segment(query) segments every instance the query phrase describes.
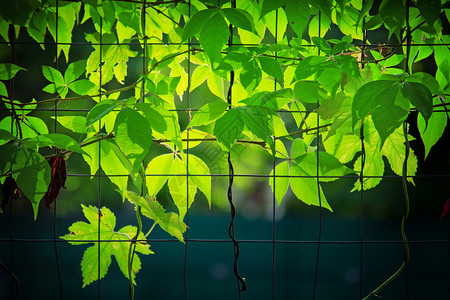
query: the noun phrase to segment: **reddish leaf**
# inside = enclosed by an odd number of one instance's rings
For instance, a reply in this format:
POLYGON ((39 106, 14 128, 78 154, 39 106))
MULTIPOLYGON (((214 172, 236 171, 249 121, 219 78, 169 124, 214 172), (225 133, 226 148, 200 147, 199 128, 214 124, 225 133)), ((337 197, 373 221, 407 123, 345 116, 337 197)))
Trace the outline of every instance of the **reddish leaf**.
POLYGON ((442 222, 443 217, 447 216, 446 215, 450 213, 450 197, 446 202, 444 206, 443 210, 441 214, 440 219, 442 222))
POLYGON ((48 209, 52 209, 51 205, 56 199, 62 186, 65 189, 65 183, 67 175, 66 168, 66 161, 61 157, 56 157, 52 158, 48 161, 51 167, 51 180, 47 191, 43 198, 46 200, 46 206, 48 209))

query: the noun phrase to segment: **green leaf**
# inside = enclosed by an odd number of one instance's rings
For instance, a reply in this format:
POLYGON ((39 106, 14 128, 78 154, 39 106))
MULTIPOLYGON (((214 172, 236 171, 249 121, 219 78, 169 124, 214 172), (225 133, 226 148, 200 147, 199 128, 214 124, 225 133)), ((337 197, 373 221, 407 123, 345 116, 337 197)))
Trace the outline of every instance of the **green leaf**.
POLYGON ((360 71, 357 60, 353 57, 349 55, 339 55, 334 57, 339 66, 342 71, 350 76, 355 77, 360 77, 360 71))
POLYGON ((158 106, 148 103, 138 103, 134 106, 142 111, 154 130, 152 134, 158 138, 170 139, 178 148, 182 149, 182 143, 181 139, 180 126, 178 122, 178 117, 176 112, 170 111, 160 106, 158 106), (159 137, 156 132, 160 134, 159 137))
MULTIPOLYGON (((428 126, 426 121, 422 115, 418 114, 418 128, 425 148, 425 152, 424 159, 426 159, 432 147, 436 144, 443 134, 447 124, 447 115, 443 113, 437 112, 439 113, 433 113, 428 120, 428 126)), ((434 98, 434 104, 439 104, 439 98, 434 98)))
POLYGON ((441 13, 441 1, 439 0, 417 0, 417 7, 423 17, 430 26, 433 26, 436 20, 438 20, 441 13))
POLYGON ((137 195, 133 192, 127 190, 126 196, 129 201, 137 206, 137 205, 141 206, 142 210, 142 214, 152 220, 157 224, 165 231, 171 235, 177 238, 180 242, 184 242, 183 234, 186 230, 187 227, 185 223, 181 221, 179 217, 176 213, 172 212, 167 212, 159 202, 154 199, 146 199, 137 195))
POLYGON ((392 32, 399 33, 404 24, 405 18, 405 7, 404 0, 384 0, 380 5, 379 9, 379 13, 384 22, 385 26, 392 32))
POLYGON ((309 81, 304 80, 304 81, 297 81, 294 87, 294 93, 296 100, 308 103, 317 103, 317 101, 322 102, 319 100, 322 100, 324 95, 323 91, 320 86, 320 84, 316 81, 309 81))
POLYGON ((289 185, 289 162, 287 161, 283 161, 275 167, 275 183, 273 178, 274 174, 274 170, 271 171, 269 181, 270 186, 271 184, 272 192, 274 193, 277 200, 278 205, 280 205, 282 200, 288 189, 289 185))
POLYGON ((186 175, 186 176, 170 176, 168 182, 169 192, 172 197, 174 202, 178 209, 179 213, 180 221, 183 220, 188 208, 190 207, 194 200, 197 190, 197 186, 194 182, 191 176, 187 179, 187 172, 186 167, 183 161, 177 158, 173 162, 171 172, 172 174, 181 175, 186 175))
POLYGON ((320 205, 324 208, 328 208, 331 212, 332 210, 326 199, 321 187, 317 182, 316 178, 311 178, 312 175, 307 173, 302 169, 300 165, 291 165, 290 175, 293 177, 290 177, 290 185, 292 190, 298 199, 309 205, 320 206, 320 205), (305 177, 295 177, 297 176, 307 176, 305 177), (320 200, 319 197, 319 189, 320 191, 320 200))
POLYGON ((356 22, 356 27, 358 27, 359 23, 360 23, 364 16, 366 16, 369 12, 373 5, 374 0, 363 1, 363 6, 360 12, 359 13, 358 18, 356 22))
POLYGON ((235 143, 237 139, 241 136, 244 128, 244 123, 241 116, 240 111, 235 108, 233 108, 228 111, 220 118, 215 122, 214 130, 214 134, 216 137, 219 143, 223 145, 226 149, 230 150, 235 143))
POLYGON ((67 84, 79 78, 86 70, 87 60, 81 60, 72 63, 68 66, 64 74, 64 80, 67 84))
POLYGON ((57 70, 52 67, 48 66, 42 66, 42 70, 43 74, 47 80, 53 83, 55 83, 55 87, 56 86, 64 85, 65 83, 64 79, 61 73, 57 70))
POLYGON ((24 194, 30 201, 32 205, 34 213, 34 218, 36 221, 40 201, 45 194, 47 192, 51 177, 51 172, 50 167, 45 158, 33 149, 25 147, 20 147, 15 157, 14 163, 12 165, 12 176, 18 186, 24 194))
POLYGON ((381 137, 382 145, 387 137, 406 120, 409 110, 410 105, 408 100, 405 99, 401 92, 401 83, 396 81, 382 80, 367 83, 360 88, 354 96, 352 108, 353 123, 353 127, 355 126, 358 120, 361 120, 370 113, 372 114, 374 124, 381 137))
POLYGON ((86 127, 86 118, 83 116, 58 116, 56 117, 52 116, 52 119, 56 119, 58 123, 59 123, 64 127, 74 132, 78 133, 82 133, 85 131, 86 127))
POLYGON ((323 38, 319 37, 312 37, 311 40, 319 49, 327 55, 331 55, 331 47, 329 43, 323 38))
POLYGON ((27 71, 26 70, 26 69, 21 67, 14 64, 8 63, 1 63, 0 66, 0 80, 8 80, 14 77, 18 71, 23 70, 27 71))
POLYGON ((5 144, 12 140, 14 140, 18 138, 10 133, 10 132, 3 129, 0 129, 0 146, 5 144))
POLYGON ((220 10, 222 11, 230 23, 235 26, 251 32, 256 33, 255 28, 254 22, 252 16, 246 11, 242 9, 232 8, 224 8, 220 10))
POLYGON ((408 76, 405 80, 405 81, 410 82, 416 82, 424 84, 430 91, 433 95, 437 94, 438 93, 440 88, 439 84, 435 78, 431 75, 427 73, 423 72, 418 72, 408 76))
POLYGON ((286 0, 264 0, 262 5, 262 9, 260 17, 261 18, 266 15, 266 14, 283 6, 286 2, 286 0))
POLYGON ((210 18, 217 11, 210 9, 205 9, 207 10, 203 10, 199 11, 193 15, 192 16, 186 23, 183 29, 182 36, 182 42, 186 41, 193 36, 201 32, 204 26, 210 18))
POLYGON ((283 73, 281 67, 279 63, 276 59, 269 57, 259 56, 257 59, 259 62, 263 71, 269 75, 281 80, 283 79, 283 73))
POLYGON ((95 87, 96 89, 96 85, 90 81, 85 79, 81 79, 81 80, 74 81, 69 84, 68 86, 71 90, 80 95, 88 95, 95 87))
POLYGON ((410 101, 413 106, 415 106, 424 118, 426 122, 427 122, 431 115, 433 110, 433 100, 432 95, 429 89, 423 84, 415 82, 404 82, 402 88, 402 93, 404 97, 410 101))
POLYGON ((289 24, 294 30, 297 35, 297 37, 301 38, 304 30, 308 24, 310 17, 310 8, 307 0, 287 0, 285 9, 287 18, 289 22, 289 24))
MULTIPOLYGON (((75 222, 69 228, 70 233, 61 237, 73 245, 94 244, 85 250, 81 264, 81 268, 83 277, 83 287, 93 282, 102 278, 106 275, 112 260, 111 257, 114 256, 120 269, 125 277, 129 279, 128 265, 128 253, 130 248, 131 240, 135 238, 141 240, 145 238, 141 231, 136 238, 137 228, 133 226, 128 226, 124 227, 118 231, 115 231, 116 219, 113 213, 106 207, 101 208, 100 213, 96 207, 81 205, 85 216, 89 222, 75 222), (100 243, 91 241, 99 239, 109 241, 100 243), (100 267, 100 274, 97 273, 100 267), (100 258, 98 255, 100 250, 100 258)), ((131 280, 135 284, 135 277, 141 267, 140 257, 135 253, 132 265, 131 280)), ((150 246, 145 242, 140 241, 136 246, 136 252, 146 255, 154 253, 149 248, 150 246)))
POLYGON ((244 64, 239 78, 243 87, 249 92, 254 91, 261 81, 262 77, 262 74, 261 69, 258 65, 256 61, 256 60, 253 59, 248 62, 244 64))
POLYGON ((146 185, 148 190, 148 194, 152 197, 156 197, 157 193, 159 192, 166 182, 171 171, 174 158, 173 154, 164 154, 156 157, 151 160, 146 169, 146 174, 151 176, 147 176, 146 185))
POLYGON ((48 134, 48 129, 44 121, 37 117, 26 116, 17 124, 16 120, 13 121, 11 117, 10 116, 3 118, 0 122, 0 128, 10 132, 12 122, 14 124, 12 134, 16 136, 19 136, 18 126, 20 126, 20 131, 23 139, 28 138, 34 137, 40 134, 48 134))
MULTIPOLYGON (((96 173, 100 165, 103 172, 107 175, 111 182, 117 186, 120 191, 124 191, 127 190, 128 180, 128 176, 122 176, 122 174, 127 174, 134 175, 134 169, 130 162, 116 144, 108 140, 103 140, 103 141, 83 147, 83 149, 89 155, 83 155, 84 160, 89 164, 92 176, 96 173)), ((139 186, 139 180, 132 176, 135 181, 135 185, 139 186)))
POLYGON ((211 207, 211 179, 210 175, 211 175, 210 171, 207 165, 198 157, 190 154, 186 157, 183 157, 184 162, 187 163, 189 160, 188 167, 190 178, 204 195, 207 199, 210 207, 211 207), (199 175, 201 176, 194 176, 199 175))
POLYGON ((0 82, 0 96, 4 96, 5 98, 8 97, 8 92, 4 83, 2 82, 0 82))
MULTIPOLYGON (((390 165, 395 174, 402 176, 403 165, 405 158, 405 154, 406 148, 405 143, 405 139, 402 128, 398 128, 387 138, 383 146, 381 151, 383 155, 387 157, 390 165)), ((418 165, 417 157, 415 155, 411 148, 410 151, 407 163, 407 176, 414 176, 416 173, 418 165)), ((413 183, 413 178, 408 178, 409 182, 413 183)))
POLYGON ((67 135, 61 134, 42 134, 29 139, 23 141, 24 144, 31 143, 38 145, 40 147, 56 147, 60 149, 65 149, 74 152, 85 154, 87 154, 79 145, 77 141, 67 135))
POLYGON ((274 147, 273 132, 273 124, 270 117, 271 111, 265 107, 253 106, 242 106, 238 107, 242 120, 247 128, 258 137, 265 141, 269 145, 273 152, 275 151, 274 147))
POLYGON ((229 104, 224 102, 212 102, 207 104, 206 104, 199 109, 194 115, 191 121, 188 126, 190 127, 195 126, 200 126, 209 124, 224 115, 229 104))
MULTIPOLYGON (((355 172, 344 165, 335 157, 329 153, 320 151, 319 154, 319 182, 327 182, 334 181, 347 174, 355 172)), ((302 170, 308 174, 313 174, 317 173, 317 153, 312 152, 308 152, 295 158, 295 162, 300 166, 302 170)))
POLYGON ((228 26, 221 14, 215 11, 207 21, 208 26, 203 27, 200 33, 199 41, 202 47, 210 59, 211 63, 213 63, 228 40, 229 34, 230 34, 228 26))
MULTIPOLYGON (((384 171, 384 163, 383 156, 380 150, 380 137, 377 132, 372 121, 369 117, 364 123, 364 136, 365 158, 363 174, 364 176, 368 176, 368 178, 364 178, 363 184, 365 190, 370 189, 375 187, 381 182, 384 171)), ((356 160, 353 168, 357 173, 361 173, 361 155, 356 160)), ((352 191, 358 190, 359 192, 361 189, 361 184, 359 178, 355 183, 352 191)))
POLYGON ((89 112, 86 118, 86 128, 88 128, 91 126, 100 119, 107 115, 108 114, 121 104, 124 104, 120 101, 109 99, 107 99, 96 104, 89 112))
POLYGON ((34 0, 17 0, 15 1, 0 1, 0 14, 4 20, 8 21, 9 23, 14 24, 25 26, 29 20, 32 12, 39 7, 40 3, 34 0))
POLYGON ((152 131, 147 119, 138 112, 125 106, 116 117, 114 126, 115 138, 118 145, 130 161, 134 167, 135 171, 139 170, 142 161, 148 152, 152 142, 152 131))

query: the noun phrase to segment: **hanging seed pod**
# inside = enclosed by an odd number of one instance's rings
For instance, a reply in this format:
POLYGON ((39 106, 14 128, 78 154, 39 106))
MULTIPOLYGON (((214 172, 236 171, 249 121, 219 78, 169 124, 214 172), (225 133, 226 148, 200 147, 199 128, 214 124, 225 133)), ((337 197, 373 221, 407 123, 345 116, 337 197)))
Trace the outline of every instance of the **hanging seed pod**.
POLYGON ((51 180, 47 191, 43 198, 46 202, 46 206, 48 209, 52 209, 51 205, 56 199, 62 186, 66 190, 65 183, 67 176, 66 166, 66 162, 63 157, 55 157, 48 160, 51 167, 51 180))

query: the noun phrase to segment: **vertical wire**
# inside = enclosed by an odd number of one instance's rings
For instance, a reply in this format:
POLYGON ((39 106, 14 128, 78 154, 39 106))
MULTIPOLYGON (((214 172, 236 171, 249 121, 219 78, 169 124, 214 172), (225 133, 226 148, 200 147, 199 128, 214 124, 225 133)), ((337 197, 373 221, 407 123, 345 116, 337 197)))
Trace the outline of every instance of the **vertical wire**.
MULTIPOLYGON (((61 273, 59 258, 57 244, 56 240, 57 238, 57 196, 54 201, 53 210, 54 208, 53 221, 53 244, 57 269, 58 280, 59 284, 60 299, 62 300, 63 298, 62 278, 61 273)), ((59 4, 59 0, 56 0, 56 27, 55 32, 56 56, 55 65, 57 70, 59 69, 58 58, 58 49, 59 51, 58 42, 58 32, 59 4)), ((57 132, 57 127, 58 105, 57 100, 55 100, 54 113, 54 128, 56 134, 57 132)))
MULTIPOLYGON (((234 223, 236 215, 236 210, 233 202, 232 193, 232 189, 234 178, 234 170, 233 165, 231 161, 231 151, 229 151, 227 159, 229 168, 229 182, 228 191, 227 195, 230 206, 230 210, 231 218, 229 225, 228 232, 233 244, 234 254, 234 263, 233 268, 234 274, 237 280, 237 283, 239 299, 242 299, 242 292, 248 290, 244 278, 240 276, 239 271, 238 264, 240 251, 239 244, 235 237, 235 228, 234 223)), ((228 91, 227 96, 227 101, 231 109, 232 103, 232 86, 233 88, 235 74, 232 69, 230 72, 230 82, 228 91)), ((233 45, 233 27, 231 23, 229 27, 230 35, 228 45, 231 46, 233 45)), ((236 0, 232 0, 232 8, 236 8, 236 0)))
MULTIPOLYGON (((276 199, 275 195, 276 191, 276 173, 275 169, 276 165, 275 156, 275 152, 273 155, 273 184, 272 207, 272 299, 275 300, 275 279, 276 269, 275 265, 276 261, 276 257, 275 253, 276 249, 276 227, 275 223, 276 215, 276 199)), ((278 10, 277 8, 275 18, 275 45, 277 44, 278 36, 278 10)), ((274 91, 278 90, 277 89, 277 80, 275 76, 274 81, 274 91)), ((275 51, 275 59, 277 59, 278 52, 275 51)), ((274 144, 276 141, 274 138, 274 144)), ((281 144, 281 139, 280 142, 281 144)))
MULTIPOLYGON (((319 180, 320 179, 319 172, 319 152, 320 132, 321 131, 317 130, 316 141, 316 158, 317 162, 316 167, 316 176, 318 192, 319 208, 319 231, 317 249, 315 268, 314 282, 313 291, 313 300, 315 299, 317 285, 318 271, 320 252, 322 234, 323 220, 323 214, 321 194, 321 188, 319 180)), ((319 10, 318 17, 318 24, 319 22, 318 30, 319 38, 321 35, 321 13, 319 10)), ((317 127, 320 128, 319 116, 317 111, 317 127)), ((317 98, 317 107, 319 108, 320 104, 317 98)), ((320 55, 320 49, 318 49, 318 55, 320 55)))
MULTIPOLYGON (((10 231, 10 271, 12 275, 10 279, 10 298, 13 299, 13 293, 14 279, 16 279, 16 292, 15 299, 18 299, 19 295, 19 284, 17 278, 14 274, 14 223, 15 201, 11 201, 10 231)), ((22 133, 20 129, 20 125, 14 108, 13 101, 15 97, 14 82, 14 77, 10 79, 9 90, 9 96, 11 103, 11 111, 12 115, 11 122, 11 133, 13 133, 14 119, 15 119, 17 127, 17 131, 20 139, 22 137, 22 133)), ((8 29, 8 33, 10 42, 11 50, 11 54, 13 63, 17 64, 17 58, 15 52, 15 44, 14 46, 15 32, 14 27, 11 23, 8 29)))
MULTIPOLYGON (((407 242, 405 233, 406 227, 406 220, 408 216, 409 212, 409 198, 407 190, 407 184, 406 180, 407 176, 407 163, 410 150, 409 145, 407 129, 406 121, 405 119, 403 129, 404 127, 405 145, 405 157, 403 169, 404 176, 402 177, 404 194, 405 194, 405 216, 403 220, 404 228, 403 227, 404 239, 404 259, 405 271, 406 295, 407 299, 410 299, 409 286, 408 266, 409 254, 409 248, 407 242)), ((405 68, 406 72, 411 72, 408 67, 409 65, 410 54, 411 42, 411 31, 409 19, 410 0, 406 0, 406 23, 407 29, 406 36, 407 34, 406 57, 405 68)))
MULTIPOLYGON (((187 147, 186 151, 187 153, 187 172, 186 176, 187 184, 187 197, 186 202, 187 200, 186 223, 185 240, 184 259, 183 278, 184 286, 185 300, 189 299, 188 298, 187 279, 187 265, 188 255, 189 233, 189 174, 189 128, 186 129, 187 139, 186 143, 187 147)), ((190 123, 190 117, 191 115, 189 110, 190 108, 190 98, 191 76, 191 55, 190 51, 191 43, 190 44, 191 38, 189 38, 188 43, 188 50, 187 54, 188 60, 188 67, 187 65, 188 73, 187 100, 186 98, 187 105, 188 123, 190 123)), ((188 15, 190 20, 191 14, 191 0, 189 0, 188 7, 188 15)))
MULTIPOLYGON (((363 119, 360 130, 361 152, 361 169, 359 178, 360 186, 360 273, 359 294, 360 294, 359 298, 362 299, 363 295, 363 257, 364 259, 363 252, 363 231, 364 209, 364 177, 365 157, 364 132, 364 122, 363 119)), ((362 21, 363 36, 363 40, 362 51, 360 61, 361 59, 361 68, 364 68, 365 51, 367 40, 367 30, 363 29, 365 25, 365 15, 362 21)))
MULTIPOLYGON (((98 300, 100 300, 101 292, 101 263, 100 254, 101 256, 100 246, 101 240, 100 242, 101 235, 100 237, 101 214, 102 216, 101 209, 101 177, 102 176, 98 176, 98 193, 97 197, 98 217, 98 237, 97 235, 98 241, 98 270, 97 268, 98 275, 97 292, 97 296, 98 300)), ((102 41, 103 43, 102 37, 103 19, 101 15, 100 17, 99 54, 99 102, 103 101, 102 100, 102 41)), ((98 143, 99 150, 98 155, 99 155, 98 164, 98 174, 100 175, 101 169, 101 140, 98 143)), ((101 128, 101 120, 99 120, 99 131, 101 128)))

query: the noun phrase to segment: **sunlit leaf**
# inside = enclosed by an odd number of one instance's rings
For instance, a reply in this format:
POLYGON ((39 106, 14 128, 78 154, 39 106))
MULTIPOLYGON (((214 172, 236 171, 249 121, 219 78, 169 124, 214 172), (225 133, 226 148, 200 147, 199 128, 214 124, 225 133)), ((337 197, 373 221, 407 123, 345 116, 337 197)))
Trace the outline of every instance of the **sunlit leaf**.
POLYGON ((275 196, 277 200, 279 206, 281 202, 288 189, 289 185, 289 163, 288 161, 284 161, 279 164, 275 167, 275 181, 273 178, 274 174, 274 170, 271 171, 269 179, 269 183, 271 186, 272 190, 275 194, 275 196))
MULTIPOLYGON (((130 247, 131 239, 137 239, 141 240, 145 237, 142 232, 136 238, 137 229, 133 226, 126 226, 115 232, 116 218, 112 212, 106 207, 101 208, 100 213, 96 207, 81 205, 83 210, 84 216, 88 219, 89 223, 83 222, 75 222, 69 228, 70 233, 60 237, 73 245, 94 244, 85 250, 81 264, 81 268, 83 276, 83 287, 84 287, 95 281, 105 277, 112 261, 111 257, 114 256, 119 267, 125 277, 129 279, 129 265, 128 254, 130 247), (99 239, 108 241, 110 242, 91 242, 99 239), (100 270, 100 275, 97 271, 100 270)), ((136 254, 133 258, 131 277, 131 281, 135 284, 135 276, 141 268, 140 257, 136 254)), ((154 253, 149 248, 150 246, 144 242, 140 242, 136 244, 136 252, 146 255, 154 253)))
POLYGON ((180 242, 184 242, 183 234, 186 230, 187 226, 179 217, 176 213, 172 212, 167 212, 162 206, 156 199, 147 199, 140 196, 130 191, 127 191, 126 194, 127 199, 133 204, 141 206, 141 210, 142 214, 152 220, 157 224, 165 231, 171 235, 177 238, 180 242))

